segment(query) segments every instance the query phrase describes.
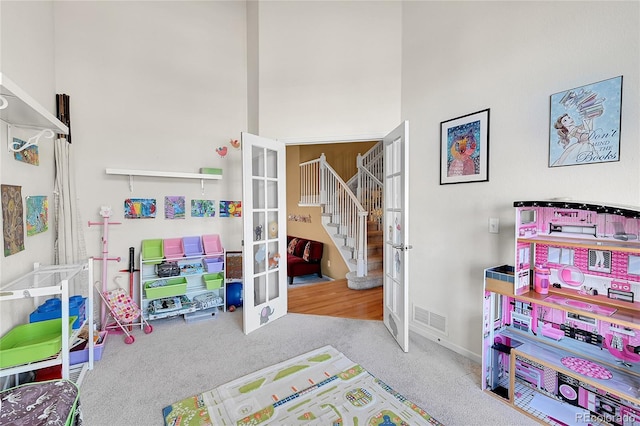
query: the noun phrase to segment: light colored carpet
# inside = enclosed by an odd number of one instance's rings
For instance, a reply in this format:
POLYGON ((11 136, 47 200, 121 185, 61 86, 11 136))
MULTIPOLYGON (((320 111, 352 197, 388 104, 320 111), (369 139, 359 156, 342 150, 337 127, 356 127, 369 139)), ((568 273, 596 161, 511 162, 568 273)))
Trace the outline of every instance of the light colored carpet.
POLYGON ((242 376, 328 344, 335 348, 417 404, 446 425, 533 425, 537 423, 480 390, 480 365, 412 333, 409 353, 403 353, 381 322, 298 314, 289 314, 246 336, 242 331, 242 311, 231 312, 220 313, 218 317, 207 321, 187 324, 180 318, 153 322, 154 332, 146 336, 141 330, 135 330, 136 343, 126 346, 121 335, 109 335, 101 359, 85 377, 81 387, 81 403, 85 424, 93 426, 122 425, 163 425, 162 408, 187 397, 206 391, 242 376))

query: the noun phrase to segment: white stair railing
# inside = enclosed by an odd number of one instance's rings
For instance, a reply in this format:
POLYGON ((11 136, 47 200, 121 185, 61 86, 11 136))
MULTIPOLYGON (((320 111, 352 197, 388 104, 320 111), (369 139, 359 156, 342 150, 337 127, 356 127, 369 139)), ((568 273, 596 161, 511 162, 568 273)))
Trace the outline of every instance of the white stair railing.
MULTIPOLYGON (((299 205, 304 206, 314 205, 323 206, 325 214, 331 215, 331 224, 337 227, 337 233, 339 237, 344 239, 344 245, 349 248, 356 263, 356 275, 360 277, 367 275, 367 243, 366 222, 368 213, 344 181, 326 161, 326 157, 323 153, 320 158, 300 164, 300 200, 299 205)), ((348 265, 351 259, 345 259, 348 265)))

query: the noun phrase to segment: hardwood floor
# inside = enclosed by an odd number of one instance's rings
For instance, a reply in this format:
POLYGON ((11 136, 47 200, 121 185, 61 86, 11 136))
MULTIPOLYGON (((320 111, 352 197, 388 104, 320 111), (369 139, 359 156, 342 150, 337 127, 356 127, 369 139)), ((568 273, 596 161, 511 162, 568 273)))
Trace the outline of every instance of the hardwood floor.
POLYGON ((313 314, 355 319, 382 320, 383 316, 383 287, 363 290, 353 290, 348 288, 346 278, 329 282, 302 286, 288 285, 288 312, 292 313, 313 314))

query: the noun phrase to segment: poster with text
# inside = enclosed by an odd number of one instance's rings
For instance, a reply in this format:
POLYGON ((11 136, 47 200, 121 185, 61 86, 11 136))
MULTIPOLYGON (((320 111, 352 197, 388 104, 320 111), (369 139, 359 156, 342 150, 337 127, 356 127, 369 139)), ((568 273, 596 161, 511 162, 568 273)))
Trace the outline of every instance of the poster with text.
POLYGON ((572 89, 552 95, 550 102, 550 114, 549 167, 589 164, 620 161, 620 132, 621 118, 622 76, 606 80, 572 89))

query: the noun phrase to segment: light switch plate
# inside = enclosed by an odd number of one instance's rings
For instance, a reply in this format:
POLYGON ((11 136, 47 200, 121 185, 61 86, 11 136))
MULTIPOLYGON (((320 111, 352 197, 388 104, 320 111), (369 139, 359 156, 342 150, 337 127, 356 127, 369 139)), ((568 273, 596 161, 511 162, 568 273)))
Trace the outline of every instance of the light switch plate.
POLYGON ((489 218, 489 233, 499 233, 499 218, 489 218))

